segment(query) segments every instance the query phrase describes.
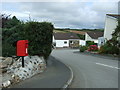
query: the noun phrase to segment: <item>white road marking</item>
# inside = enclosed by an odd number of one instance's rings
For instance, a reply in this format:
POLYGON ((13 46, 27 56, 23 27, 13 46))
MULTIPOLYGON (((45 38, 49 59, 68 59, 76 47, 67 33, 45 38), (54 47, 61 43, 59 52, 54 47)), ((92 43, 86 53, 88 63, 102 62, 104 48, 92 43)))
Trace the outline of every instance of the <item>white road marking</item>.
POLYGON ((108 65, 100 63, 95 63, 98 65, 104 66, 117 69, 120 69, 120 68, 113 66, 108 65))

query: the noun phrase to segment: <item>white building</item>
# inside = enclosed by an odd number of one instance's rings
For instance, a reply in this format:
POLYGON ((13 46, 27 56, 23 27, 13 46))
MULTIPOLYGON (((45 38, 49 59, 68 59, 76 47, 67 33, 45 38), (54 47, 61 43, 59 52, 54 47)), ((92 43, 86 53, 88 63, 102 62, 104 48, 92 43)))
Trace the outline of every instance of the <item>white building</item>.
POLYGON ((103 37, 99 37, 98 40, 98 48, 102 47, 101 46, 105 44, 105 38, 103 37))
POLYGON ((85 37, 85 41, 94 41, 94 43, 98 43, 98 38, 103 36, 103 32, 93 31, 89 32, 86 32, 85 37))
POLYGON ((86 41, 84 40, 79 40, 79 45, 84 46, 86 46, 86 41))
POLYGON ((115 29, 118 24, 117 18, 120 17, 120 15, 110 14, 106 14, 105 24, 104 35, 105 40, 110 40, 112 38, 112 34, 115 30, 115 29))
POLYGON ((62 48, 67 47, 76 48, 74 47, 79 47, 79 45, 85 45, 85 41, 81 41, 77 35, 78 34, 72 33, 54 33, 53 38, 53 43, 55 47, 61 47, 62 48))
POLYGON ((120 18, 120 15, 112 14, 106 14, 105 25, 104 32, 104 36, 99 38, 98 41, 98 45, 99 47, 105 44, 106 41, 111 39, 112 38, 112 34, 115 30, 118 24, 118 23, 117 19, 120 18))

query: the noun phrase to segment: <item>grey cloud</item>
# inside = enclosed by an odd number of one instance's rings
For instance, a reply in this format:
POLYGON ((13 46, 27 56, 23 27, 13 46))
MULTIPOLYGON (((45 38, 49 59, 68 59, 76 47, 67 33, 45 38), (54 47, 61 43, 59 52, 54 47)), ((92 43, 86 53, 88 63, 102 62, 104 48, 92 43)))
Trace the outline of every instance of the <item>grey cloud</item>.
POLYGON ((105 14, 110 13, 117 13, 116 7, 116 3, 112 2, 113 3, 106 3, 108 2, 103 3, 103 2, 98 3, 98 2, 91 3, 85 2, 76 2, 72 3, 64 2, 54 2, 37 2, 33 3, 21 3, 21 11, 26 11, 30 12, 31 17, 39 21, 46 20, 46 21, 50 21, 54 23, 56 27, 63 27, 78 28, 104 28, 105 14))
POLYGON ((117 13, 118 9, 117 10, 118 6, 118 2, 101 2, 97 3, 99 2, 94 2, 93 5, 92 9, 96 11, 106 13, 106 12, 111 13, 115 13, 113 12, 117 13))

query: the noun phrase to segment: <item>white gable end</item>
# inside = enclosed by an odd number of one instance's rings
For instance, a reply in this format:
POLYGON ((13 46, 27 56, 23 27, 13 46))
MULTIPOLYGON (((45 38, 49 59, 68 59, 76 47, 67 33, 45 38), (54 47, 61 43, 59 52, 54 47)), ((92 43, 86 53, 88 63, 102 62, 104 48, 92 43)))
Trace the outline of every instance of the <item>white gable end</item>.
POLYGON ((112 34, 114 31, 117 25, 117 19, 110 16, 106 16, 105 27, 104 33, 104 37, 107 41, 108 40, 112 38, 112 34))

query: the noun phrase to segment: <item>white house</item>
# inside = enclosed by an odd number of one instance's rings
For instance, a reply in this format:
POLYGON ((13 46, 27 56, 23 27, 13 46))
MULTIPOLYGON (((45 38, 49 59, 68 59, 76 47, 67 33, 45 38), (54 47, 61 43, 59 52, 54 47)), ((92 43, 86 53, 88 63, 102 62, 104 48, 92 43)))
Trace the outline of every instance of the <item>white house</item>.
POLYGON ((103 37, 99 37, 98 40, 98 48, 102 47, 101 46, 105 44, 105 38, 103 37))
POLYGON ((84 46, 86 46, 86 41, 84 40, 79 40, 79 45, 84 46))
POLYGON ((85 37, 85 41, 94 41, 94 43, 98 43, 98 38, 103 36, 103 32, 96 31, 92 31, 90 32, 86 32, 85 37))
POLYGON ((76 35, 78 34, 72 33, 54 33, 53 36, 53 43, 55 47, 63 47, 61 48, 65 47, 69 47, 74 48, 75 47, 79 47, 80 44, 85 45, 85 42, 83 41, 80 42, 80 38, 76 35))
POLYGON ((112 34, 115 30, 118 24, 118 23, 117 19, 120 18, 120 15, 114 14, 106 14, 105 22, 104 35, 104 36, 99 38, 98 40, 98 44, 99 48, 100 46, 105 44, 106 41, 111 39, 112 38, 112 34))
POLYGON ((117 18, 120 18, 120 15, 112 14, 106 14, 105 24, 104 35, 105 40, 110 40, 112 37, 112 33, 113 33, 115 29, 118 24, 117 18))

